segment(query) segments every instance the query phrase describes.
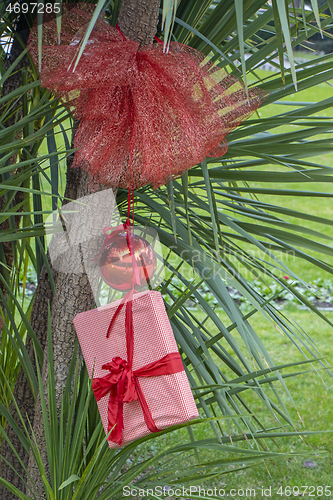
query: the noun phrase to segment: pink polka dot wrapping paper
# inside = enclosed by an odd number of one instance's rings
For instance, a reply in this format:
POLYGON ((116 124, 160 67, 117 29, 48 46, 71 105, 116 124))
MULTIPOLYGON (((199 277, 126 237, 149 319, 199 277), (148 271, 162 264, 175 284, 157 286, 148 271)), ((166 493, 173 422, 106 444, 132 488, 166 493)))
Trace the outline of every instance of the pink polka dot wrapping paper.
MULTIPOLYGON (((121 301, 120 300, 98 308, 78 314, 73 320, 90 378, 94 370, 94 378, 105 376, 108 372, 102 369, 102 365, 110 362, 115 356, 127 360, 125 325, 125 307, 122 308, 114 322, 109 338, 106 337, 108 328, 117 308, 121 301)), ((153 362, 158 361, 169 353, 178 352, 177 346, 160 291, 145 291, 134 295, 133 304, 134 346, 133 361, 133 371, 153 362)), ((183 423, 198 417, 198 413, 185 371, 173 374, 149 377, 138 377, 140 385, 157 428, 162 430, 171 426, 183 423)), ((151 433, 147 428, 139 401, 124 403, 124 429, 122 434, 123 446, 134 440, 151 433)), ((108 433, 108 409, 109 393, 97 403, 106 435, 108 433)), ((120 447, 116 443, 109 441, 110 448, 120 447)))

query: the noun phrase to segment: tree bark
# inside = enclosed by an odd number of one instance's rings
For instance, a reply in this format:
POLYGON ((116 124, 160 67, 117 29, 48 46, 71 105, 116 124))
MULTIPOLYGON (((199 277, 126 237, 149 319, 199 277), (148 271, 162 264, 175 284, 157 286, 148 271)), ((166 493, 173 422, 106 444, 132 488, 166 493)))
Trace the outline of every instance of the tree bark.
POLYGON ((124 35, 132 40, 140 42, 143 45, 147 45, 152 43, 156 32, 160 2, 156 0, 123 0, 121 6, 118 19, 118 24, 120 29, 124 35))
MULTIPOLYGON (((86 275, 65 275, 58 273, 55 280, 56 293, 52 301, 52 326, 55 378, 59 404, 61 396, 61 389, 65 384, 68 373, 69 361, 73 354, 75 338, 75 331, 73 325, 73 319, 76 314, 93 308, 94 301, 86 275)), ((160 0, 123 0, 119 15, 119 27, 125 36, 143 44, 152 43, 156 30, 160 0)), ((73 171, 69 167, 66 190, 66 196, 73 200, 91 193, 91 189, 86 174, 78 171, 73 171)), ((34 430, 39 448, 41 452, 44 465, 47 471, 47 455, 43 427, 40 401, 37 401, 34 420, 34 430)), ((29 473, 40 497, 45 498, 43 483, 36 464, 31 454, 29 462, 29 473)), ((47 352, 44 350, 43 380, 44 390, 47 394, 47 352)), ((28 496, 29 491, 25 491, 28 496)))

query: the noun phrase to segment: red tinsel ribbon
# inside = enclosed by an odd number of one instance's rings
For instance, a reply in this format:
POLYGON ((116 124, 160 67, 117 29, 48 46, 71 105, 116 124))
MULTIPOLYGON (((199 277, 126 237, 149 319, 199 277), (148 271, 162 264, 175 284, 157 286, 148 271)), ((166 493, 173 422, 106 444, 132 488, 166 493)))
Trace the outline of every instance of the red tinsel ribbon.
POLYGON ((175 374, 184 370, 181 358, 178 352, 170 353, 159 360, 148 364, 137 370, 132 371, 133 349, 133 331, 132 300, 126 301, 126 318, 125 323, 126 327, 127 361, 119 357, 112 358, 112 361, 103 365, 102 368, 111 372, 103 377, 93 379, 92 386, 97 402, 103 397, 110 393, 108 405, 108 431, 112 430, 108 439, 121 445, 122 443, 122 431, 124 427, 123 416, 123 403, 138 400, 142 409, 145 423, 151 432, 159 432, 153 419, 146 400, 139 383, 138 377, 148 377, 175 374))
MULTIPOLYGON (((74 140, 76 150, 73 166, 79 167, 91 174, 94 180, 103 184, 133 189, 151 183, 154 189, 181 175, 208 156, 221 157, 227 150, 226 135, 249 117, 265 98, 265 93, 259 89, 250 88, 247 94, 242 83, 217 65, 212 58, 180 43, 170 42, 168 53, 163 53, 163 45, 159 43, 143 46, 126 38, 116 29, 103 20, 98 18, 75 72, 73 69, 78 50, 94 7, 90 4, 71 4, 63 4, 60 39, 59 43, 56 20, 51 16, 44 15, 42 35, 42 65, 39 73, 42 85, 52 91, 73 112, 76 119, 80 121, 74 140)), ((36 22, 29 37, 28 48, 34 62, 38 69, 38 31, 36 22)))

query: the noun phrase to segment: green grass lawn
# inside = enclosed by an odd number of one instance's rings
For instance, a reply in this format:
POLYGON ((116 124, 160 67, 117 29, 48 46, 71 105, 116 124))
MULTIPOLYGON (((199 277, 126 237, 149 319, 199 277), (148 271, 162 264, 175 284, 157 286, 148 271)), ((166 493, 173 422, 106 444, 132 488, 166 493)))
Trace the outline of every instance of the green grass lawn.
MULTIPOLYGON (((332 220, 333 216, 333 201, 329 198, 324 198, 276 195, 273 196, 260 194, 260 200, 280 206, 322 217, 332 220)), ((277 103, 262 106, 259 110, 259 116, 266 118, 293 110, 299 103, 314 102, 332 97, 333 93, 333 81, 321 84, 316 87, 297 92, 277 103)), ((320 269, 314 269, 312 264, 304 260, 296 259, 291 256, 282 259, 296 274, 302 276, 303 280, 311 281, 318 277, 332 279, 332 276, 320 269)), ((283 189, 313 191, 333 193, 333 183, 320 184, 316 183, 307 183, 301 184, 291 183, 285 184, 281 183, 277 183, 272 186, 275 189, 283 189)), ((333 246, 333 226, 329 226, 309 221, 302 220, 301 224, 311 229, 321 232, 325 235, 331 237, 332 241, 323 238, 320 242, 330 246, 333 246)), ((317 156, 308 158, 307 160, 314 163, 322 165, 333 166, 333 154, 324 154, 317 156)), ((288 126, 282 126, 274 129, 274 133, 279 133, 298 130, 300 125, 290 125, 288 126)), ((332 119, 332 107, 313 116, 324 116, 328 119, 332 119)), ((301 223, 298 219, 292 217, 284 216, 285 220, 291 223, 297 224, 301 223)), ((268 170, 288 171, 281 166, 270 165, 268 170)), ((325 255, 324 260, 333 265, 333 250, 331 255, 325 255)), ((251 186, 262 187, 268 186, 260 183, 251 182, 251 186)), ((323 259, 323 256, 314 252, 308 252, 314 257, 323 259)), ((259 72, 259 74, 262 78, 265 72, 259 72)), ((314 139, 319 139, 325 136, 318 136, 314 139)), ((262 169, 267 169, 267 167, 262 167, 262 169)))
MULTIPOLYGON (((282 387, 276 382, 276 388, 287 407, 299 431, 319 431, 318 434, 305 435, 301 438, 297 437, 283 437, 276 439, 274 443, 267 440, 266 443, 271 451, 277 451, 277 445, 286 456, 261 462, 249 467, 243 467, 239 464, 216 467, 216 472, 224 472, 219 477, 200 482, 200 473, 194 482, 204 488, 223 488, 227 494, 234 489, 238 490, 255 489, 256 497, 263 497, 262 488, 267 489, 266 496, 275 499, 293 497, 300 497, 303 491, 306 498, 333 498, 333 380, 328 372, 321 370, 318 364, 297 366, 288 372, 306 372, 286 379, 288 388, 293 397, 293 403, 289 398, 282 387), (314 462, 315 468, 309 468, 304 466, 306 461, 314 462), (327 487, 325 495, 321 493, 320 486, 327 487), (287 487, 295 488, 289 496, 287 487), (306 492, 302 486, 309 486, 306 492)), ((252 317, 251 322, 257 333, 267 346, 276 364, 292 363, 304 360, 303 355, 272 326, 258 314, 252 317)), ((309 312, 292 308, 287 311, 310 335, 329 364, 333 365, 333 331, 327 324, 316 318, 309 312)), ((155 450, 159 452, 167 447, 187 442, 189 438, 186 430, 182 429, 156 439, 149 444, 142 456, 149 455, 155 450)), ((252 410, 267 427, 276 427, 280 424, 271 417, 263 404, 251 391, 242 395, 250 405, 252 410)), ((239 455, 217 453, 200 449, 198 453, 198 459, 201 464, 214 459, 237 457, 239 455)), ((194 434, 197 439, 205 439, 213 437, 209 425, 194 425, 194 434)), ((237 440, 235 446, 248 449, 248 443, 237 440)), ((221 423, 223 434, 229 435, 225 419, 221 423)), ((333 312, 328 312, 327 317, 333 322, 333 312)), ((245 493, 240 492, 235 498, 246 497, 245 493)), ((193 456, 187 459, 195 463, 197 459, 193 456)), ((253 450, 259 449, 252 440, 253 450)), ((224 319, 224 314, 221 310, 220 315, 224 319)), ((220 367, 226 374, 227 369, 220 367)), ((286 427, 286 432, 293 429, 286 427)), ((213 327, 209 330, 213 333, 213 327)), ((271 396, 268 389, 267 394, 271 396)))
MULTIPOLYGON (((296 424, 301 428, 312 431, 324 431, 331 430, 331 433, 309 436, 306 440, 312 444, 306 447, 298 438, 280 439, 279 443, 284 451, 292 451, 296 453, 307 450, 311 459, 317 463, 315 470, 303 467, 304 457, 295 457, 287 460, 283 459, 267 466, 267 472, 261 465, 252 470, 244 471, 239 477, 239 482, 254 485, 259 484, 277 486, 282 484, 294 486, 305 484, 321 485, 325 484, 333 486, 332 466, 333 460, 333 379, 327 372, 320 370, 316 373, 310 365, 304 365, 298 369, 295 366, 294 371, 299 372, 308 371, 307 373, 287 379, 287 385, 294 400, 295 409, 281 386, 280 392, 284 401, 288 406, 296 424), (321 455, 322 450, 327 454, 321 455)), ((264 321, 259 315, 255 315, 250 321, 263 342, 269 347, 269 351, 276 364, 282 364, 300 361, 304 359, 303 355, 283 336, 275 329, 264 321)), ((308 311, 300 311, 295 308, 288 311, 294 320, 301 325, 315 342, 319 350, 326 359, 329 365, 333 365, 333 329, 308 311)), ((260 414, 265 412, 265 408, 252 397, 251 406, 256 413, 260 414)), ((333 312, 327 312, 327 317, 333 322, 333 312)), ((321 369, 317 362, 314 367, 321 369)))
MULTIPOLYGON (((261 496, 261 488, 272 488, 271 498, 276 499, 289 497, 277 493, 280 487, 300 487, 305 485, 314 487, 327 486, 332 488, 332 499, 333 495, 333 377, 326 371, 321 369, 319 363, 288 369, 289 373, 306 372, 286 379, 287 386, 293 398, 292 402, 279 382, 275 386, 288 409, 299 431, 319 431, 318 434, 305 435, 301 438, 297 437, 283 437, 276 439, 275 443, 265 442, 271 451, 276 450, 278 445, 281 451, 290 455, 255 465, 241 470, 239 465, 225 467, 221 477, 203 482, 202 486, 208 488, 214 487, 223 488, 227 491, 234 488, 256 488, 256 496, 261 496), (308 459, 316 463, 315 468, 308 468, 303 465, 308 459)), ((296 363, 304 360, 302 353, 288 340, 257 313, 251 319, 251 323, 265 345, 269 347, 269 351, 276 364, 296 363)), ((294 307, 286 311, 311 337, 329 365, 333 365, 333 329, 307 311, 300 310, 294 307)), ((275 427, 280 425, 268 412, 261 400, 252 391, 242 395, 257 417, 268 427, 275 427)), ((158 438, 153 444, 159 451, 164 447, 188 441, 186 429, 158 438)), ((196 439, 206 439, 213 436, 209 426, 199 425, 193 428, 196 439)), ((199 462, 204 463, 217 457, 221 458, 221 454, 215 456, 213 452, 199 451, 199 462)), ((238 441, 234 444, 238 447, 249 448, 247 443, 238 441)), ((224 433, 228 435, 225 420, 221 425, 224 433)), ((333 312, 328 312, 327 317, 333 322, 333 312)), ((220 365, 221 370, 227 374, 228 370, 220 365)), ((311 489, 304 496, 311 498, 311 489)), ((274 397, 266 386, 267 395, 274 397)), ((214 327, 207 324, 212 334, 214 327)), ((224 314, 222 310, 219 315, 224 319, 224 314)), ((222 341, 223 347, 228 348, 227 344, 222 341)), ((254 450, 258 449, 252 441, 254 450)), ((286 432, 292 428, 285 427, 286 432)), ((281 373, 287 373, 284 369, 281 373)))
MULTIPOLYGON (((295 456, 289 459, 282 459, 266 464, 266 469, 261 464, 252 468, 236 472, 225 477, 226 488, 249 487, 258 488, 257 493, 259 497, 261 487, 267 488, 272 487, 272 499, 289 498, 287 494, 277 495, 278 487, 309 485, 318 486, 331 486, 332 495, 325 498, 333 498, 333 377, 327 371, 301 367, 298 371, 308 370, 308 373, 287 379, 287 386, 294 400, 296 411, 281 387, 280 391, 284 401, 290 410, 295 422, 301 428, 312 431, 332 431, 328 433, 309 436, 303 440, 307 445, 297 438, 285 438, 278 441, 283 451, 291 451, 296 454, 307 450, 309 457, 295 456), (317 468, 306 468, 303 464, 308 458, 317 463, 317 468)), ((250 321, 256 332, 267 348, 275 363, 281 364, 299 361, 305 358, 290 341, 283 336, 257 313, 250 321)), ((315 342, 318 349, 329 365, 333 367, 333 328, 308 311, 292 306, 285 310, 309 335, 315 342)), ((333 220, 333 203, 332 199, 301 197, 260 195, 260 200, 333 220)), ((292 270, 305 281, 312 281, 320 277, 333 281, 333 276, 304 260, 291 257, 279 256, 292 270)), ((315 102, 332 96, 333 90, 332 81, 314 88, 294 94, 287 99, 290 102, 315 102)), ((318 185, 314 183, 300 184, 275 184, 273 188, 329 192, 333 192, 333 184, 318 185)), ((259 116, 267 117, 293 109, 291 105, 279 103, 261 107, 259 116)), ((314 223, 307 221, 301 221, 304 225, 333 238, 333 227, 314 223)), ((266 410, 259 400, 249 394, 248 398, 252 409, 260 415, 264 415, 266 410)), ((309 160, 319 164, 333 166, 333 154, 317 156, 309 160)), ((333 254, 324 256, 309 252, 313 256, 333 264, 333 254)), ((308 490, 304 497, 321 498, 320 490, 312 492, 308 490)), ((294 127, 282 127, 275 129, 276 133, 284 132, 294 127)), ((328 118, 332 118, 332 109, 320 113, 328 118)), ((297 219, 285 216, 285 220, 295 224, 300 222, 297 219)), ((333 312, 325 312, 326 317, 333 323, 333 312)), ((323 239, 322 242, 332 247, 332 242, 323 239)), ((281 167, 272 166, 270 167, 282 171, 281 167)), ((313 367, 320 368, 317 362, 313 367)), ((265 186, 257 183, 258 188, 265 186)))

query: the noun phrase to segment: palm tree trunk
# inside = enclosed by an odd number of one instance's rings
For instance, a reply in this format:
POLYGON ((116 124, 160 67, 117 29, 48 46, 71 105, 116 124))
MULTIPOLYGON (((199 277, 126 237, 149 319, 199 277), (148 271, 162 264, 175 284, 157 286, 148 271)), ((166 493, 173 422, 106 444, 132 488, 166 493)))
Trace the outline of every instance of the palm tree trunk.
POLYGON ((123 0, 121 6, 118 19, 118 23, 119 27, 125 36, 135 41, 139 41, 143 45, 147 45, 153 42, 156 31, 160 1, 158 0, 123 0))
MULTIPOLYGON (((56 293, 52 301, 52 328, 56 385, 59 403, 61 395, 61 389, 65 383, 68 373, 69 362, 73 353, 75 338, 75 332, 73 326, 73 318, 78 313, 90 309, 94 306, 94 301, 86 275, 69 275, 58 274, 55 279, 56 293)), ((143 44, 152 43, 156 30, 160 0, 122 0, 119 16, 119 26, 124 35, 143 44)), ((67 181, 66 196, 75 199, 90 194, 89 181, 86 175, 80 172, 74 172, 69 168, 67 181)), ((39 399, 36 405, 34 420, 34 430, 45 467, 47 471, 47 455, 43 432, 42 413, 39 399)), ((43 498, 44 487, 36 464, 31 453, 28 468, 32 481, 37 489, 38 494, 43 498)), ((44 391, 47 392, 47 353, 44 352, 43 376, 44 391)), ((46 336, 46 331, 44 331, 44 339, 46 336)), ((39 307, 37 302, 35 308, 39 307)))

